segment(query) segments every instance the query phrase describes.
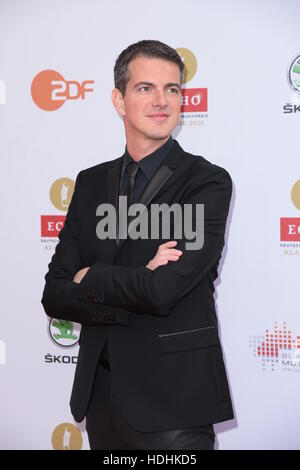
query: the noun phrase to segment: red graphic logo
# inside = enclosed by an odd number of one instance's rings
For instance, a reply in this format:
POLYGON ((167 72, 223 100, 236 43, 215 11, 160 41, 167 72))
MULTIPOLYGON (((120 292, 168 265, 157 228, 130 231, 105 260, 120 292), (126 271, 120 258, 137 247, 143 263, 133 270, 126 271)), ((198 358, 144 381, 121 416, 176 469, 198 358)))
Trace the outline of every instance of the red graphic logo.
POLYGON ((280 240, 283 241, 300 241, 300 218, 281 218, 280 221, 280 240))
POLYGON ((66 100, 75 100, 80 98, 84 101, 86 92, 91 92, 94 90, 89 85, 95 84, 93 80, 89 80, 83 81, 80 85, 80 82, 73 80, 66 81, 60 73, 54 70, 44 70, 37 74, 32 81, 31 90, 32 99, 39 108, 46 111, 53 111, 59 108, 64 104, 66 100))
POLYGON ((264 371, 268 369, 272 371, 279 368, 285 371, 289 371, 300 372, 300 336, 292 337, 291 330, 288 329, 286 322, 283 322, 283 328, 279 329, 276 320, 275 322, 274 331, 266 330, 264 336, 250 336, 250 347, 252 348, 254 357, 259 358, 264 371))
POLYGON ((270 333, 268 329, 266 329, 265 340, 261 345, 257 347, 257 352, 258 356, 262 356, 279 357, 279 349, 283 349, 292 350, 300 349, 300 336, 297 336, 296 339, 292 339, 290 330, 287 330, 286 322, 283 323, 283 330, 278 330, 277 322, 275 322, 274 334, 270 333))
POLYGON ((207 88, 186 88, 182 90, 181 103, 181 113, 203 112, 207 112, 207 88))
POLYGON ((64 224, 66 216, 64 215, 41 215, 41 236, 46 238, 47 237, 58 237, 58 235, 64 224))

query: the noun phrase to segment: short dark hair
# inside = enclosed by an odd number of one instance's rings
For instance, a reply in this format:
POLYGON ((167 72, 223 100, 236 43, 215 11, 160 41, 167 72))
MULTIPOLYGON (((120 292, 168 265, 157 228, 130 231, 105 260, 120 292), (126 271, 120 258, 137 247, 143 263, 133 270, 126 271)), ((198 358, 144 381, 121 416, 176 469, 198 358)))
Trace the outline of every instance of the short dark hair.
POLYGON ((126 49, 121 52, 116 61, 114 68, 114 76, 115 88, 119 89, 124 97, 127 84, 130 78, 128 68, 129 63, 134 59, 138 57, 155 58, 163 59, 174 63, 178 65, 180 72, 180 85, 182 84, 184 67, 183 61, 175 49, 172 48, 166 44, 156 40, 142 40, 130 45, 126 49))

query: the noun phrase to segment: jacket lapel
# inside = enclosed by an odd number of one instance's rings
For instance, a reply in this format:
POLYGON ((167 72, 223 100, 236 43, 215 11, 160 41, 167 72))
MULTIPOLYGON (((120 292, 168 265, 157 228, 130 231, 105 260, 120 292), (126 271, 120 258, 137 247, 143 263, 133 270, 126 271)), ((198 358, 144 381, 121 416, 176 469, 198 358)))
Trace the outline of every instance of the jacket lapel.
POLYGON ((107 202, 115 206, 116 207, 118 196, 119 183, 121 167, 122 166, 123 156, 115 160, 114 165, 108 169, 107 182, 107 202))
MULTIPOLYGON (((142 212, 146 209, 149 204, 156 195, 161 190, 177 168, 179 164, 184 152, 176 140, 175 140, 174 145, 164 159, 164 163, 160 166, 144 190, 137 202, 144 205, 142 212)), ((120 173, 121 169, 123 156, 115 160, 115 165, 108 170, 108 202, 114 205, 117 215, 117 234, 119 229, 118 222, 118 195, 120 173)), ((127 239, 129 234, 136 224, 132 222, 131 228, 127 235, 127 238, 121 238, 121 237, 126 235, 126 233, 121 233, 120 238, 115 240, 117 249, 118 251, 127 239)))
MULTIPOLYGON (((164 185, 173 173, 173 170, 162 164, 148 184, 137 202, 137 203, 145 205, 140 214, 141 215, 149 204, 154 197, 164 185)), ((138 221, 135 223, 132 221, 130 230, 128 231, 127 238, 123 238, 126 236, 126 231, 120 233, 120 239, 116 239, 119 250, 123 244, 127 239, 131 231, 134 228, 138 221)))

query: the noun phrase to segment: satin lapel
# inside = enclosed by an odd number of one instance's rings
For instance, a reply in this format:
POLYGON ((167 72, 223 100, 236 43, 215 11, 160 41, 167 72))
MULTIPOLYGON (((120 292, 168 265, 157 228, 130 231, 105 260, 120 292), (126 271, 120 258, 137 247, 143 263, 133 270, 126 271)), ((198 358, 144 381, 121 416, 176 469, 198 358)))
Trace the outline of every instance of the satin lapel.
MULTIPOLYGON (((175 139, 174 146, 167 155, 162 165, 158 169, 148 184, 137 202, 145 206, 140 214, 142 214, 152 200, 155 196, 166 183, 173 174, 177 168, 179 164, 184 152, 176 140, 175 139)), ((119 250, 123 244, 127 239, 130 233, 136 225, 138 221, 136 223, 132 222, 131 228, 128 233, 126 238, 120 238, 120 240, 116 240, 119 250)), ((127 233, 122 233, 121 235, 125 236, 127 233)))
MULTIPOLYGON (((174 171, 165 165, 161 165, 147 186, 139 199, 136 203, 142 204, 145 206, 140 213, 141 215, 154 197, 159 191, 170 177, 174 171)), ((126 231, 125 233, 121 233, 118 247, 119 249, 128 238, 121 238, 126 236, 126 231)), ((130 233, 138 222, 137 220, 136 223, 132 222, 131 228, 128 232, 127 237, 128 237, 130 233)))

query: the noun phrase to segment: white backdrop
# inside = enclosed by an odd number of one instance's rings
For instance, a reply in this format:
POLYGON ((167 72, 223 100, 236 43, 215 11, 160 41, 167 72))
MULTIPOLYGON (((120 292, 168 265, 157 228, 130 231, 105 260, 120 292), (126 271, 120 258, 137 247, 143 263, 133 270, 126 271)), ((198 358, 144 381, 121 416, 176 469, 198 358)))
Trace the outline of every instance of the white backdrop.
MULTIPOLYGON (((62 216, 67 212, 54 206, 49 194, 52 184, 64 177, 74 181, 79 170, 122 155, 125 144, 123 125, 109 100, 113 85, 113 67, 118 54, 131 43, 144 39, 158 39, 176 48, 186 48, 194 54, 197 62, 197 72, 184 88, 207 88, 208 100, 207 113, 182 114, 182 125, 175 130, 174 135, 183 148, 227 169, 234 181, 234 191, 216 294, 220 332, 235 411, 235 420, 215 425, 217 438, 216 449, 300 449, 299 429, 300 347, 294 340, 300 335, 299 302, 299 243, 296 237, 291 241, 280 242, 280 218, 291 217, 296 225, 300 222, 299 182, 300 177, 299 148, 300 111, 296 106, 300 96, 288 83, 288 67, 300 53, 300 2, 296 0, 186 0, 152 0, 148 4, 139 1, 55 0, 0 0, 0 64, 1 240, 1 301, 0 360, 1 397, 0 444, 1 449, 52 449, 51 437, 54 429, 62 423, 75 424, 68 407, 75 365, 68 362, 78 355, 78 345, 68 348, 55 344, 48 333, 49 322, 40 303, 47 267, 58 239, 41 235, 41 215, 62 216), (31 95, 33 79, 43 70, 55 70, 67 81, 93 81, 83 99, 67 99, 57 110, 47 111, 38 106, 31 95), (257 348, 267 341, 266 330, 273 334, 275 321, 281 331, 285 324, 291 336, 290 345, 279 347, 278 356, 268 360, 257 355, 257 348), (292 104, 292 113, 283 112, 286 104, 292 104)), ((38 83, 36 90, 41 105, 46 92, 38 83)), ((82 422, 83 449, 89 447, 82 422)))

